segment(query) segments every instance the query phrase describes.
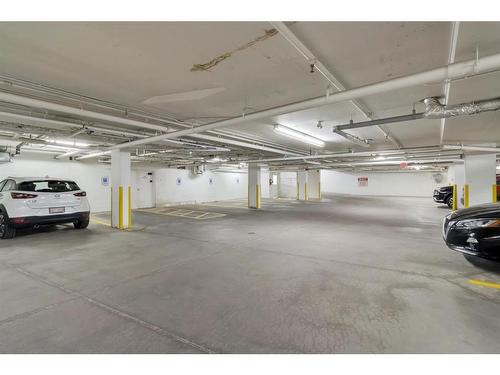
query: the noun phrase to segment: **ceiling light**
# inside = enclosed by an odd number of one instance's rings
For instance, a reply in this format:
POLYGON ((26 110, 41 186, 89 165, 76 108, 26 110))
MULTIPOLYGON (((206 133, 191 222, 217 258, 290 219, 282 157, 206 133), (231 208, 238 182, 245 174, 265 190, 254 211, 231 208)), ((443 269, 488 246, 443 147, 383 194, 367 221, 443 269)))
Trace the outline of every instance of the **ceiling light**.
POLYGON ((48 143, 53 143, 59 145, 77 147, 89 147, 89 144, 72 140, 68 140, 52 139, 53 140, 49 140, 48 143))
POLYGON ((302 142, 313 145, 319 147, 325 147, 325 142, 319 139, 312 136, 290 128, 286 127, 282 125, 274 125, 274 131, 278 133, 302 142))
POLYGON ((378 156, 373 159, 374 160, 386 160, 387 158, 383 156, 378 156))
POLYGON ((220 157, 216 156, 212 158, 206 161, 209 162, 215 162, 213 163, 220 162, 225 162, 228 160, 226 159, 221 159, 220 157))
POLYGON ((91 158, 100 156, 104 155, 109 154, 112 152, 110 151, 100 151, 102 152, 97 152, 85 155, 78 157, 77 156, 77 160, 81 160, 91 158))

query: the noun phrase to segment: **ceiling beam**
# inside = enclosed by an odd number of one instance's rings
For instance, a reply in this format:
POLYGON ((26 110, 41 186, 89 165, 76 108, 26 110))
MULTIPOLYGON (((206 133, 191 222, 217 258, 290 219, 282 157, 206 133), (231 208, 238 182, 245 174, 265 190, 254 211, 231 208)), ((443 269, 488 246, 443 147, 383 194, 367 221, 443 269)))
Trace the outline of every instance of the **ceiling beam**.
MULTIPOLYGON (((373 95, 380 94, 404 88, 447 80, 467 78, 480 74, 500 70, 500 53, 448 65, 425 71, 383 81, 331 94, 327 97, 323 96, 318 97, 267 109, 228 119, 214 122, 186 129, 171 132, 151 137, 123 143, 112 146, 106 151, 134 147, 140 145, 153 143, 167 139, 173 139, 193 134, 263 119, 285 114, 323 106, 373 95)), ((33 105, 38 108, 44 108, 52 103, 42 101, 0 91, 0 101, 19 104, 27 106, 33 105)), ((114 117, 119 124, 122 118, 114 117)))
MULTIPOLYGON (((346 90, 346 86, 342 83, 339 80, 296 35, 291 30, 284 22, 270 22, 273 26, 287 42, 293 46, 308 62, 309 64, 314 66, 330 83, 330 85, 337 89, 337 91, 342 91, 346 90)), ((364 104, 357 100, 350 100, 351 104, 362 114, 366 117, 367 120, 373 120, 373 111, 364 104)), ((397 147, 402 148, 403 146, 400 142, 379 125, 375 127, 384 134, 384 137, 394 143, 397 147)))

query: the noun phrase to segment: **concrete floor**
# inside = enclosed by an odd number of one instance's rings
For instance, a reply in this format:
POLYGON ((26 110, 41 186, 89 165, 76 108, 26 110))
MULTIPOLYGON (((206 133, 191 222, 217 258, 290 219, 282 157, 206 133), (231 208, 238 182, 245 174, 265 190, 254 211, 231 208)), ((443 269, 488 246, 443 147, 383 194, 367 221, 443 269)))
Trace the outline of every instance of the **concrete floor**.
POLYGON ((198 353, 203 352, 242 353, 500 353, 500 290, 469 284, 470 278, 500 283, 500 275, 496 269, 483 270, 472 265, 459 254, 446 249, 441 239, 440 221, 449 210, 423 198, 359 198, 332 196, 322 202, 265 201, 263 211, 244 209, 245 201, 181 207, 198 211, 225 213, 224 217, 202 220, 141 212, 133 214, 139 230, 121 233, 95 221, 87 230, 77 231, 63 226, 22 233, 14 240, 0 242, 0 353, 198 353))

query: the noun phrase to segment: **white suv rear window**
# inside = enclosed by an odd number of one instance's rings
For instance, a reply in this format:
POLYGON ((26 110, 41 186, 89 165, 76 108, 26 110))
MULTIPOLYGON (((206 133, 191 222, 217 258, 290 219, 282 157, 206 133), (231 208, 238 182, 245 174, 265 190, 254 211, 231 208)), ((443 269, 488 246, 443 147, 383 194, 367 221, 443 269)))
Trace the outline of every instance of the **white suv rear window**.
POLYGON ((40 181, 28 181, 19 183, 16 190, 20 191, 39 192, 55 192, 53 193, 67 192, 81 190, 76 183, 72 181, 52 180, 42 180, 40 181))

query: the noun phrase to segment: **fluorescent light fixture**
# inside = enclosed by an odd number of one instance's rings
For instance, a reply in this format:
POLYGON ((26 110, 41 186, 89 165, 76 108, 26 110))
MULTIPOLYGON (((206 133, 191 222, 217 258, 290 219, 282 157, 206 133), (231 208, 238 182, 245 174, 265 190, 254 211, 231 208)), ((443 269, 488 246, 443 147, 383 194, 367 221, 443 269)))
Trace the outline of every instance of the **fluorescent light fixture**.
POLYGON ((110 151, 100 151, 102 152, 97 152, 81 156, 76 158, 78 160, 80 160, 92 158, 104 155, 109 154, 112 152, 110 151))
POLYGON ((215 163, 220 162, 226 162, 227 160, 228 159, 223 159, 217 156, 216 156, 211 159, 207 160, 207 162, 211 162, 215 163))
POLYGON ((383 156, 378 156, 373 159, 374 160, 386 160, 387 158, 383 156))
POLYGON ((58 145, 74 147, 82 147, 84 148, 89 147, 89 144, 81 142, 77 142, 76 140, 69 140, 51 139, 53 140, 49 140, 48 143, 53 143, 58 145))
POLYGON ((82 150, 73 147, 63 146, 54 145, 50 144, 46 144, 48 145, 41 145, 41 147, 48 149, 54 150, 69 151, 76 151, 76 150, 80 151, 82 150))
POLYGON ((325 142, 319 139, 312 136, 290 128, 286 127, 282 125, 274 125, 274 131, 280 134, 299 141, 319 147, 325 147, 325 142))

